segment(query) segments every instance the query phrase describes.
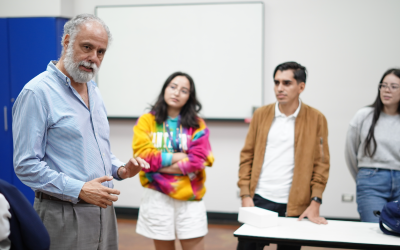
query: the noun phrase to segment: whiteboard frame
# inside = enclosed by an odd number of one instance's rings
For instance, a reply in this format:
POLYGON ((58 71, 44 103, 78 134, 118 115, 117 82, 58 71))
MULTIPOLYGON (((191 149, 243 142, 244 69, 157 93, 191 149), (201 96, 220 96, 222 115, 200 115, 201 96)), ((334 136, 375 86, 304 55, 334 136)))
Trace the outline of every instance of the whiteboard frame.
MULTIPOLYGON (((261 27, 262 28, 261 35, 262 44, 261 45, 261 79, 261 106, 265 105, 264 97, 265 87, 265 55, 265 11, 264 2, 260 1, 253 1, 249 2, 220 2, 198 3, 188 3, 166 4, 151 4, 129 5, 101 5, 95 6, 95 16, 98 17, 98 12, 97 14, 98 9, 103 8, 110 8, 133 7, 149 7, 172 6, 182 6, 205 5, 229 5, 236 4, 234 5, 243 4, 261 4, 262 8, 262 14, 261 18, 262 22, 261 27)), ((244 121, 244 119, 238 118, 206 118, 202 117, 203 119, 211 121, 244 121)), ((139 117, 132 116, 132 117, 107 116, 108 119, 118 119, 127 120, 138 119, 139 117)), ((95 77, 96 84, 98 84, 98 74, 95 77)))

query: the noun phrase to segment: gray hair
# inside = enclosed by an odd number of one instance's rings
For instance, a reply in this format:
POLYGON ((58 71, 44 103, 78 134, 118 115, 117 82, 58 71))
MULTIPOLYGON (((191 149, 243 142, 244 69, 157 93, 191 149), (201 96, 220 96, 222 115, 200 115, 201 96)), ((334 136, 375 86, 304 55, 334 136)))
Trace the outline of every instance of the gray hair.
POLYGON ((110 44, 112 40, 112 36, 110 31, 107 25, 99 18, 91 14, 81 14, 76 16, 64 24, 64 31, 61 43, 63 50, 62 48, 62 53, 64 53, 64 46, 63 48, 65 36, 68 34, 70 37, 70 44, 73 44, 82 24, 93 21, 98 23, 102 25, 106 32, 108 37, 108 44, 110 44))

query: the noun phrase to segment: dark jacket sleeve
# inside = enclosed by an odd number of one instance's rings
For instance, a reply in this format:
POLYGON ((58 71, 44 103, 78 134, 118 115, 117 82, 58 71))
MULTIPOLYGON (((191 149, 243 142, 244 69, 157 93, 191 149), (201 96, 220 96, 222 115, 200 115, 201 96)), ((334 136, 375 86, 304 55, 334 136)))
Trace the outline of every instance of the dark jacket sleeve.
POLYGON ((14 186, 0 179, 0 191, 6 198, 10 205, 10 212, 12 217, 10 220, 10 232, 9 238, 11 242, 11 250, 48 250, 50 246, 50 237, 40 218, 29 202, 21 192, 14 186))

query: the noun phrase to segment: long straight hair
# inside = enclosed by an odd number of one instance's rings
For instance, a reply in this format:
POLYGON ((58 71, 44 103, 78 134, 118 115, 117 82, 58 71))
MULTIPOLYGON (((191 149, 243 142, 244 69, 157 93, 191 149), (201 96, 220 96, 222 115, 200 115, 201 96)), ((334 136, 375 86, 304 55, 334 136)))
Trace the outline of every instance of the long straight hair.
POLYGON ((181 122, 182 126, 187 128, 191 127, 195 128, 199 128, 198 116, 198 112, 201 110, 202 106, 198 100, 196 96, 195 84, 191 76, 186 73, 180 72, 175 72, 168 77, 165 82, 155 104, 151 107, 151 111, 155 116, 157 124, 161 124, 167 120, 168 116, 168 104, 166 103, 164 98, 165 90, 173 79, 178 76, 183 76, 187 78, 190 84, 190 93, 189 98, 186 103, 182 108, 180 112, 181 118, 181 122))
MULTIPOLYGON (((372 158, 376 152, 378 146, 374 135, 374 132, 376 124, 384 107, 384 105, 380 97, 380 91, 381 91, 378 86, 378 93, 374 103, 368 107, 373 107, 373 117, 371 125, 369 129, 368 136, 367 134, 364 150, 364 154, 372 158), (373 149, 371 150, 371 145, 373 149)), ((393 74, 400 78, 400 69, 393 68, 388 70, 387 70, 382 77, 380 81, 380 83, 382 83, 385 77, 390 74, 393 74)), ((399 104, 397 110, 399 114, 400 112, 400 106, 399 104)))

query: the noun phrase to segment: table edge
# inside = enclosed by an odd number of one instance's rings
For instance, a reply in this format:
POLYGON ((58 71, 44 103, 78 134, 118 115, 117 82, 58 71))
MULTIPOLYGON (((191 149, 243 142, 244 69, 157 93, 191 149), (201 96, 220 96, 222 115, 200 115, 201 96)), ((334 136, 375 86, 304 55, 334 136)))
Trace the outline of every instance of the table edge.
POLYGON ((287 238, 262 237, 260 236, 249 236, 234 234, 234 236, 238 238, 238 240, 242 239, 275 244, 284 243, 291 243, 304 246, 326 247, 335 248, 351 248, 358 249, 356 248, 367 249, 399 249, 400 245, 383 245, 379 244, 361 243, 348 242, 338 241, 327 241, 313 240, 307 239, 307 240, 287 238))

